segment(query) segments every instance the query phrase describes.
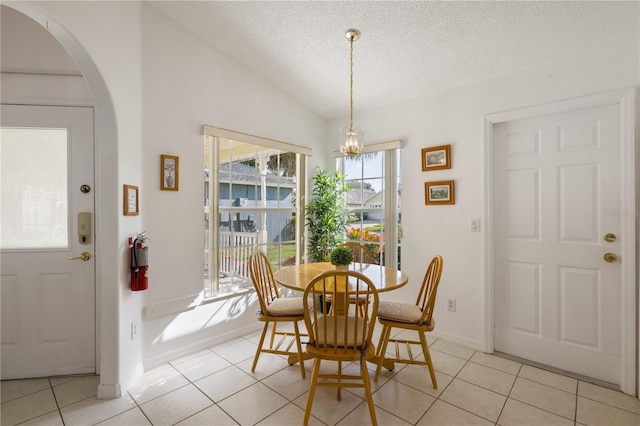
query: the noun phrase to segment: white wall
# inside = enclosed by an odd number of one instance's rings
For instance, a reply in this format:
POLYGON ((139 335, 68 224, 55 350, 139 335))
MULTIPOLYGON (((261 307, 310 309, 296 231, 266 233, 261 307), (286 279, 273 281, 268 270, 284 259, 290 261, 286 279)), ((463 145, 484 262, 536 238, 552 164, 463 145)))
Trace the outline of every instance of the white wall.
MULTIPOLYGON (((400 290, 383 294, 383 298, 409 300, 414 297, 430 259, 436 253, 444 256, 444 265, 435 314, 438 325, 434 334, 480 349, 484 347, 485 332, 483 228, 480 233, 470 233, 470 219, 480 217, 482 226, 488 220, 483 215, 483 119, 487 114, 581 96, 619 88, 636 87, 640 84, 639 63, 639 36, 637 29, 615 49, 589 57, 543 66, 521 73, 374 110, 357 113, 354 119, 366 130, 368 143, 402 137, 405 144, 402 153, 402 222, 403 234, 402 267, 410 279, 409 284, 400 290), (455 205, 426 206, 424 202, 424 181, 455 179, 455 205), (421 148, 451 143, 452 168, 448 170, 421 172, 421 148), (445 307, 447 298, 456 298, 458 311, 449 313, 445 307)), ((328 135, 332 135, 345 120, 336 120, 329 123, 328 135)))
POLYGON ((193 308, 188 307, 203 289, 203 208, 203 158, 201 124, 206 123, 308 146, 319 154, 309 162, 310 170, 323 158, 326 122, 277 91, 139 2, 4 2, 34 19, 61 43, 77 64, 91 90, 96 114, 96 164, 97 182, 96 246, 98 302, 98 333, 101 382, 98 397, 119 397, 145 368, 242 332, 246 328, 256 327, 252 297, 237 298, 193 308), (129 291, 127 238, 144 229, 150 237, 151 278, 149 291, 133 293, 129 291), (163 152, 180 156, 180 192, 159 191, 159 157, 163 152), (138 185, 140 189, 140 216, 122 216, 122 184, 138 185), (147 319, 144 315, 145 306, 163 307, 147 319), (130 329, 132 321, 138 321, 138 338, 131 340, 130 329))
MULTIPOLYGON (((144 7, 142 21, 142 64, 144 177, 142 183, 144 197, 141 205, 145 214, 144 225, 150 238, 150 262, 152 266, 150 290, 144 293, 144 304, 157 311, 178 311, 191 305, 201 295, 203 288, 203 143, 200 126, 204 123, 311 147, 315 158, 322 157, 326 122, 299 104, 293 102, 195 37, 187 33, 150 7, 144 7), (180 159, 180 191, 160 191, 159 186, 159 159, 161 154, 177 155, 180 159)), ((188 309, 181 314, 147 319, 144 323, 145 366, 152 366, 193 350, 240 334, 248 328, 260 327, 255 320, 255 297, 243 297, 188 309)), ((313 171, 314 158, 308 163, 313 171)))

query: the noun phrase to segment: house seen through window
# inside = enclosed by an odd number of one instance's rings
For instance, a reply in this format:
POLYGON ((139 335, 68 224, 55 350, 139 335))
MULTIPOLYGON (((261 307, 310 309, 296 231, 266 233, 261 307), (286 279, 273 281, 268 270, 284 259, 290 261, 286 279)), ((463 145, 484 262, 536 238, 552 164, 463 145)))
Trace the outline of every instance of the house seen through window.
MULTIPOLYGON (((265 252, 274 271, 285 265, 296 263, 299 259, 298 235, 301 231, 300 216, 300 184, 298 176, 304 176, 305 155, 288 149, 288 144, 241 134, 243 140, 206 134, 204 152, 204 178, 205 182, 204 201, 204 270, 205 292, 208 297, 233 293, 252 287, 249 271, 249 257, 257 248, 265 252)), ((303 148, 291 145, 292 149, 305 152, 303 148)))

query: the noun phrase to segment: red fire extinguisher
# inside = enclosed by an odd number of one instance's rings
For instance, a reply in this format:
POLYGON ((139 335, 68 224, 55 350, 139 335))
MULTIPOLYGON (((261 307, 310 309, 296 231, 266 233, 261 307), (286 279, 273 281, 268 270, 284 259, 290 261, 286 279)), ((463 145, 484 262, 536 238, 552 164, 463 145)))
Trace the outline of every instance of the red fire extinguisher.
POLYGON ((144 235, 146 231, 136 235, 135 239, 129 238, 130 256, 130 260, 131 264, 130 268, 131 272, 131 290, 134 291, 146 290, 148 287, 149 266, 148 261, 148 247, 145 243, 148 238, 144 235))

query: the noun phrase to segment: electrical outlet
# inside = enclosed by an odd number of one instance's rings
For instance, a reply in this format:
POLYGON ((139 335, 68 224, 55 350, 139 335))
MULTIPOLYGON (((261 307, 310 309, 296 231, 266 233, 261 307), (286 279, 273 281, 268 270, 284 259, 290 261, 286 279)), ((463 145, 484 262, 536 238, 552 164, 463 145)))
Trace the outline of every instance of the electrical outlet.
POLYGON ((450 299, 447 299, 447 310, 451 312, 456 312, 456 299, 452 298, 448 298, 450 299))
POLYGON ((131 340, 133 341, 137 335, 138 331, 138 323, 137 321, 133 321, 131 324, 131 340))

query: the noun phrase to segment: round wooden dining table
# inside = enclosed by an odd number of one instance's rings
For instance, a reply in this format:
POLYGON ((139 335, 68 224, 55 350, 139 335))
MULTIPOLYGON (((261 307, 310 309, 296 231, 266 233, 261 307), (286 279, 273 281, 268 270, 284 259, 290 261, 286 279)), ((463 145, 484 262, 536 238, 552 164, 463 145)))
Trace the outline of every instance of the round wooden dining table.
MULTIPOLYGON (((295 290, 304 291, 313 278, 322 273, 335 269, 335 266, 328 262, 321 262, 317 263, 310 263, 287 266, 275 272, 274 277, 277 282, 283 286, 295 290)), ((392 267, 388 267, 372 264, 351 263, 348 269, 362 274, 369 278, 376 288, 378 292, 390 291, 404 286, 408 281, 408 276, 403 272, 392 267)), ((394 363, 383 358, 383 367, 389 370, 394 370, 394 363)), ((297 355, 291 355, 288 363, 293 364, 297 362, 297 355)), ((368 360, 374 364, 378 364, 378 356, 368 360)), ((307 359, 306 352, 304 358, 307 359)))
MULTIPOLYGON (((319 274, 335 269, 334 265, 329 262, 321 262, 317 263, 309 263, 287 266, 275 272, 274 277, 277 282, 283 286, 295 290, 304 291, 309 282, 319 274)), ((350 263, 349 270, 358 272, 366 276, 373 284, 376 288, 378 292, 390 291, 404 286, 408 281, 408 276, 403 272, 392 267, 388 267, 372 264, 350 263)))

